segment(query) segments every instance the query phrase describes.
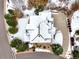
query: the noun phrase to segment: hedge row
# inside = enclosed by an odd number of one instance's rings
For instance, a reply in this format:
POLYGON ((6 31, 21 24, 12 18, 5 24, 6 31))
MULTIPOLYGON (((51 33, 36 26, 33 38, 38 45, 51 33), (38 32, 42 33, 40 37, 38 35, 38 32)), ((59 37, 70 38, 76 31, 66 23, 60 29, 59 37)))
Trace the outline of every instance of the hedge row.
POLYGON ((6 19, 6 23, 10 26, 8 30, 11 34, 14 34, 18 32, 18 28, 16 27, 18 23, 16 19, 16 16, 14 14, 14 10, 9 9, 8 11, 9 13, 4 15, 5 19, 6 19))

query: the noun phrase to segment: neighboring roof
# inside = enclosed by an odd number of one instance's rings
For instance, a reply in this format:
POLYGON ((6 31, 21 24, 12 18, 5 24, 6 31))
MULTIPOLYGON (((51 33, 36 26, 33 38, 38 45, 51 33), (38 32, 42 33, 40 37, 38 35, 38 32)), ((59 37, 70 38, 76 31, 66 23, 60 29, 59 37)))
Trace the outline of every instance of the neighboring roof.
POLYGON ((22 54, 18 54, 16 55, 16 59, 65 59, 65 58, 58 56, 57 56, 53 54, 41 52, 33 52, 35 53, 30 53, 24 54, 26 53, 22 54))
MULTIPOLYGON (((27 17, 24 17, 19 19, 18 21, 18 25, 19 31, 15 34, 12 36, 17 37, 19 38, 25 42, 38 43, 36 42, 43 43, 50 43, 51 42, 51 38, 54 38, 50 36, 52 35, 50 34, 54 35, 56 28, 55 28, 53 23, 55 22, 53 22, 54 18, 51 17, 51 12, 49 10, 47 11, 40 12, 40 15, 39 16, 35 15, 31 15, 34 13, 28 14, 31 16, 27 17), (40 31, 40 33, 42 36, 43 37, 39 37, 37 36, 39 31, 40 31), (28 32, 29 32, 27 36, 25 31, 26 31, 26 28, 28 32), (40 30, 38 29, 39 23, 40 25, 40 30), (52 33, 49 33, 48 29, 52 30, 50 32, 52 33), (31 36, 28 37, 29 34, 31 36), (28 22, 29 20, 29 24, 28 22), (48 23, 48 21, 49 21, 49 22, 48 23), (52 24, 52 25, 51 26, 51 24, 52 24), (52 28, 51 29, 51 27, 52 27, 52 28), (30 30, 31 30, 31 31, 30 32, 30 30), (46 40, 45 41, 45 39, 46 39, 46 40), (48 39, 49 39, 49 40, 48 41, 48 39)), ((27 10, 26 13, 28 12, 27 10)))
POLYGON ((72 37, 77 29, 78 31, 79 29, 79 10, 75 12, 74 13, 72 17, 71 23, 72 33, 72 37))
POLYGON ((9 0, 11 7, 16 7, 21 8, 19 7, 24 6, 24 1, 22 0, 9 0), (12 5, 11 6, 11 4, 12 4, 12 5))
MULTIPOLYGON (((77 29, 78 31, 79 29, 79 10, 75 11, 72 17, 71 24, 72 32, 71 33, 72 37, 73 37, 77 29)), ((79 43, 76 39, 75 42, 75 46, 79 46, 79 43)))

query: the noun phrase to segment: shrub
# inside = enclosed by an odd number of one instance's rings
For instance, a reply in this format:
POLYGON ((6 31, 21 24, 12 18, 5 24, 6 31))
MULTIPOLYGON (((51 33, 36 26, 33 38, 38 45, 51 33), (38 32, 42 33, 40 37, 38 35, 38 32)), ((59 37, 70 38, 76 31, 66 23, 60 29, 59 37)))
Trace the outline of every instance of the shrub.
POLYGON ((17 49, 17 52, 21 52, 29 49, 28 43, 25 43, 20 40, 21 39, 16 38, 12 40, 10 46, 13 47, 17 49))
POLYGON ((11 19, 13 20, 10 20, 6 21, 9 26, 16 27, 18 23, 16 22, 18 21, 11 19))
POLYGON ((79 51, 75 50, 73 52, 72 50, 73 58, 74 59, 79 59, 79 51))
POLYGON ((52 51, 53 49, 54 54, 59 55, 63 53, 63 48, 58 44, 53 44, 52 51))
POLYGON ((20 39, 16 38, 12 40, 10 46, 13 47, 17 48, 21 43, 22 45, 22 41, 20 39))
POLYGON ((76 30, 75 34, 78 35, 79 35, 79 30, 76 30))
POLYGON ((19 18, 23 16, 23 14, 19 9, 11 10, 13 9, 8 9, 8 11, 9 13, 4 15, 5 18, 8 25, 14 27, 16 27, 18 23, 16 19, 17 18, 19 18))
POLYGON ((40 5, 34 10, 36 11, 34 11, 36 15, 39 15, 39 11, 40 12, 44 10, 44 7, 41 5, 40 5))
POLYGON ((8 20, 12 19, 13 15, 9 14, 5 14, 4 17, 7 21, 8 20))
POLYGON ((12 34, 14 34, 18 32, 18 28, 15 27, 11 27, 7 30, 12 34))
POLYGON ((34 53, 35 51, 35 46, 32 47, 33 51, 34 53))
POLYGON ((40 5, 39 5, 37 9, 39 10, 39 12, 43 11, 44 10, 44 6, 40 5))
POLYGON ((29 47, 28 44, 23 43, 21 44, 16 48, 17 50, 17 52, 21 52, 27 50, 28 50, 29 47))
POLYGON ((13 15, 14 15, 14 10, 10 9, 8 9, 8 12, 13 15))
POLYGON ((14 14, 17 18, 21 18, 23 15, 22 11, 18 9, 15 9, 14 12, 14 14))
POLYGON ((17 23, 18 24, 15 16, 10 14, 7 14, 3 17, 5 17, 6 21, 9 26, 16 27, 17 23))

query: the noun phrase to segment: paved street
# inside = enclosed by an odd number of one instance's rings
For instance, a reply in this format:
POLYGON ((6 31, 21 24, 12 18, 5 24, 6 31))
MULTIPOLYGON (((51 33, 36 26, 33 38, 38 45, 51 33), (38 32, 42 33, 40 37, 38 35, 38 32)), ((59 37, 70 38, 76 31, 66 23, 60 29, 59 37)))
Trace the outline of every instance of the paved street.
POLYGON ((4 13, 4 0, 0 0, 0 59, 13 59, 12 52, 8 43, 8 41, 5 28, 4 19, 4 15, 3 17, 4 13))
POLYGON ((29 54, 31 53, 23 54, 19 54, 15 57, 18 59, 63 59, 63 58, 49 53, 45 53, 42 52, 38 53, 33 53, 29 54))

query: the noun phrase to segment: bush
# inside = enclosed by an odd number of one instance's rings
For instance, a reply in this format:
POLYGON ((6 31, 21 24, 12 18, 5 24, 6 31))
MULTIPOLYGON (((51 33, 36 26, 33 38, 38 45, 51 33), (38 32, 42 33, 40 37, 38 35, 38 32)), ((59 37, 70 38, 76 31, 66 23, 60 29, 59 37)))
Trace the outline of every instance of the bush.
POLYGON ((18 28, 15 27, 11 27, 7 30, 12 34, 14 34, 18 32, 18 28))
POLYGON ((9 26, 16 27, 18 23, 16 22, 18 21, 11 19, 13 20, 10 20, 6 21, 9 26))
POLYGON ((33 12, 37 15, 39 15, 39 10, 37 9, 33 12))
POLYGON ((79 51, 75 50, 73 52, 72 50, 73 58, 74 59, 79 59, 79 51))
POLYGON ((44 10, 44 6, 40 5, 39 5, 37 9, 39 10, 39 12, 43 11, 44 10))
POLYGON ((7 21, 8 20, 12 19, 14 15, 10 14, 5 14, 4 17, 7 21))
POLYGON ((21 43, 22 45, 22 41, 20 39, 16 38, 12 40, 10 46, 13 47, 17 48, 21 43))
POLYGON ((78 35, 79 35, 79 30, 76 30, 75 34, 78 35))
POLYGON ((17 49, 17 52, 21 52, 29 49, 28 43, 25 43, 20 40, 21 39, 16 38, 12 40, 10 46, 13 47, 17 49))
POLYGON ((21 44, 16 48, 17 50, 17 52, 21 52, 27 50, 28 50, 29 47, 28 44, 23 43, 21 44))
POLYGON ((44 10, 44 7, 41 5, 40 5, 34 10, 36 11, 34 11, 36 15, 39 15, 39 11, 40 12, 44 10))
POLYGON ((14 10, 10 9, 8 9, 8 12, 13 15, 14 15, 14 10))
POLYGON ((14 14, 17 18, 21 18, 23 15, 22 11, 18 9, 15 9, 14 12, 14 14))
POLYGON ((18 23, 16 19, 17 18, 17 14, 21 14, 20 13, 18 10, 16 14, 16 10, 8 9, 8 11, 9 13, 4 15, 5 18, 8 25, 14 27, 16 27, 18 23))
POLYGON ((59 55, 63 53, 63 48, 58 44, 53 44, 52 51, 53 49, 54 54, 59 55))
POLYGON ((5 17, 6 21, 9 26, 16 27, 17 25, 18 24, 15 16, 10 14, 7 14, 3 17, 5 17))

